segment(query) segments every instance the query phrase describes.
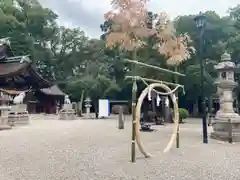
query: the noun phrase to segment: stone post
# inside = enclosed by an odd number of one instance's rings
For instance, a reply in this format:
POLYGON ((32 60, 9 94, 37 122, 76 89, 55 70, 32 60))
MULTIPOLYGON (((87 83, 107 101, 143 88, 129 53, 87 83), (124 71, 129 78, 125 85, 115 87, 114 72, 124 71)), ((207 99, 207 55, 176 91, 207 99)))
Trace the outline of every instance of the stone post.
POLYGON ((123 114, 123 108, 121 105, 119 108, 119 112, 118 125, 119 129, 124 129, 124 125, 123 114))

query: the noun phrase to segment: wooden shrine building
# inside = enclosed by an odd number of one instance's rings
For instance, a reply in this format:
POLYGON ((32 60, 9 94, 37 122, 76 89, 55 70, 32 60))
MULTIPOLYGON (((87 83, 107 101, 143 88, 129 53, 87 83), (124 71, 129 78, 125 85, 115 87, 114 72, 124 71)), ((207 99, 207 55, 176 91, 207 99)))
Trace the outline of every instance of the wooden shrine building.
POLYGON ((14 56, 8 38, 3 38, 5 39, 0 39, 0 91, 11 96, 17 95, 21 92, 28 92, 24 100, 24 101, 28 106, 29 113, 33 112, 56 113, 56 108, 57 102, 62 102, 65 94, 60 90, 57 86, 43 78, 37 71, 33 65, 31 60, 29 56, 14 56))
POLYGON ((30 113, 40 113, 53 114, 57 113, 57 109, 64 103, 64 97, 66 94, 61 91, 56 85, 54 85, 48 88, 38 89, 34 90, 36 91, 32 91, 29 93, 28 100, 28 106, 27 106, 29 114, 30 113))

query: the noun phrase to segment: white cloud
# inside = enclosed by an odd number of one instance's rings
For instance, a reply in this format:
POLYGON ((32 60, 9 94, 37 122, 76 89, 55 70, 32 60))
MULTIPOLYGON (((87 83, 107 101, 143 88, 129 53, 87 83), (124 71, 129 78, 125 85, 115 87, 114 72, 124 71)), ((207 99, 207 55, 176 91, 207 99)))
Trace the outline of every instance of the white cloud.
POLYGON ((203 11, 212 10, 217 12, 220 16, 226 15, 227 10, 231 7, 233 7, 240 3, 240 1, 238 0, 184 0, 178 1, 172 0, 162 1, 156 0, 152 0, 149 6, 153 11, 158 12, 164 11, 168 13, 173 18, 179 15, 193 14, 197 14, 198 12, 203 11))
POLYGON ((108 0, 102 1, 100 2, 99 0, 97 4, 96 2, 98 1, 94 0, 88 0, 83 2, 82 3, 83 7, 90 11, 94 11, 96 10, 100 11, 105 12, 106 10, 111 8, 110 1, 108 0))
MULTIPOLYGON (((59 14, 59 20, 63 25, 67 24, 73 26, 78 26, 84 30, 87 35, 94 37, 99 37, 101 33, 99 28, 100 24, 104 21, 103 15, 110 9, 110 4, 111 0, 102 0, 104 1, 96 0, 39 0, 43 5, 55 11, 59 14)), ((183 0, 179 1, 173 0, 152 0, 149 4, 149 9, 155 12, 160 12, 164 11, 168 13, 172 19, 173 18, 179 15, 196 14, 202 11, 211 10, 215 11, 220 15, 226 15, 227 10, 231 7, 233 7, 240 3, 239 0, 183 0)))

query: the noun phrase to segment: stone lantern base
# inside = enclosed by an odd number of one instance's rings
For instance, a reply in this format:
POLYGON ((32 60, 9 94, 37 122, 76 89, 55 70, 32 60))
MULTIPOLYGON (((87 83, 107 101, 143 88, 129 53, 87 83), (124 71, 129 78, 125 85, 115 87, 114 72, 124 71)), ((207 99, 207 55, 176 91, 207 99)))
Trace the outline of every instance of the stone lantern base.
POLYGON ((233 142, 240 142, 240 116, 236 113, 224 113, 218 112, 220 113, 217 113, 216 117, 212 125, 213 127, 213 131, 215 131, 211 133, 211 138, 223 141, 228 141, 231 135, 232 137, 233 142))

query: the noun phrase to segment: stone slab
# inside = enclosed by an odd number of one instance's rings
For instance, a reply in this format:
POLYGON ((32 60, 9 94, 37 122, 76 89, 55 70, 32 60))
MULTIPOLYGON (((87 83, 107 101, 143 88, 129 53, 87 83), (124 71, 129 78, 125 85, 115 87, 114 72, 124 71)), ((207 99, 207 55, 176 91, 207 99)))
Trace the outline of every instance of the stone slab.
MULTIPOLYGON (((229 141, 229 134, 226 132, 212 132, 210 137, 213 139, 223 141, 229 141)), ((238 132, 237 134, 233 133, 232 136, 232 141, 235 142, 240 142, 240 135, 238 132)))
POLYGON ((26 111, 22 112, 10 112, 8 115, 8 123, 14 126, 19 125, 25 125, 29 124, 30 117, 29 116, 28 112, 26 111))
POLYGON ((4 130, 8 130, 12 129, 12 127, 8 125, 0 125, 0 131, 4 130))
POLYGON ((57 119, 62 120, 76 120, 75 110, 73 109, 63 109, 59 111, 59 118, 57 119))
POLYGON ((64 104, 62 109, 71 110, 72 108, 72 104, 64 104))
POLYGON ((221 121, 217 122, 215 121, 212 126, 214 131, 214 132, 211 133, 211 138, 223 141, 228 141, 229 139, 230 133, 228 132, 232 132, 233 141, 236 142, 240 142, 240 122, 238 121, 234 121, 230 123, 226 121, 221 121))

